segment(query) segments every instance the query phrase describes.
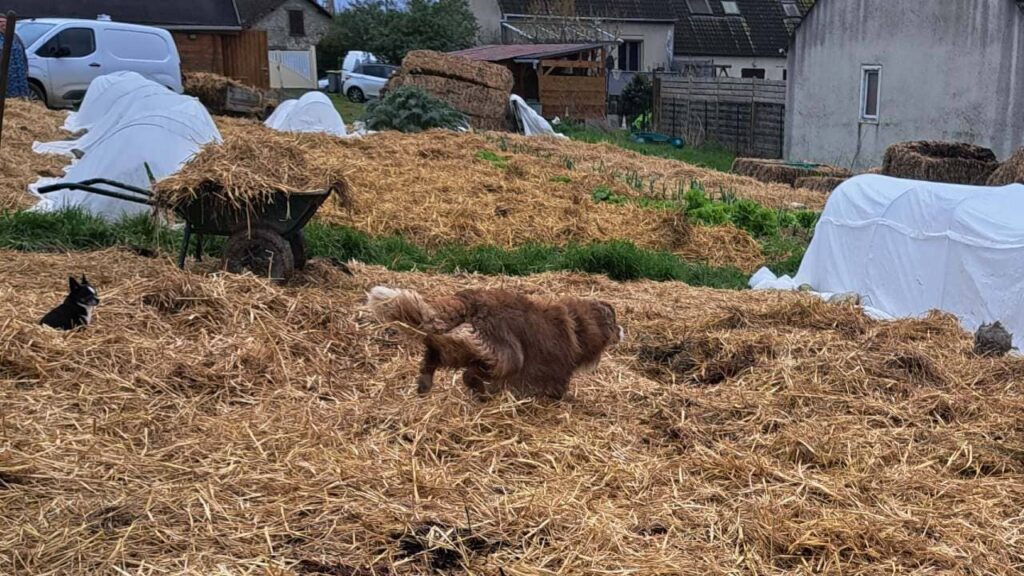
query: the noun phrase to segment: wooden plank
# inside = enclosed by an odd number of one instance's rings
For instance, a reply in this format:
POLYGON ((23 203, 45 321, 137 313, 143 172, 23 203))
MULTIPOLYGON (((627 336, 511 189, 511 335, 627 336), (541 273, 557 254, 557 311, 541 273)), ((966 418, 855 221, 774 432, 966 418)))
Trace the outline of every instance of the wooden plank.
POLYGON ((600 69, 603 65, 600 63, 595 61, 577 60, 543 60, 539 63, 543 67, 574 69, 600 69))

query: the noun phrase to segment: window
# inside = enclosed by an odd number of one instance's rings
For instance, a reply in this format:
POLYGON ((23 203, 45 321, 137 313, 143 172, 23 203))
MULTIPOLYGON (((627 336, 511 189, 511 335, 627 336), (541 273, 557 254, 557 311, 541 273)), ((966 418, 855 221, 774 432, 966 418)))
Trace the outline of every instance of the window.
POLYGON ((862 121, 877 122, 879 117, 880 82, 881 74, 881 66, 862 66, 862 77, 860 107, 860 117, 862 121))
POLYGON ((783 2, 783 6, 784 12, 787 17, 794 17, 798 18, 802 16, 799 9, 795 2, 783 2))
POLYGON ((709 0, 687 0, 690 11, 693 14, 712 14, 712 10, 709 3, 709 0))
POLYGON ((740 15, 740 12, 738 4, 736 1, 722 1, 723 12, 728 15, 740 15))
POLYGON ((748 78, 765 79, 765 69, 757 68, 741 68, 741 78, 748 78))
POLYGON ((302 10, 288 10, 289 30, 289 34, 292 36, 305 36, 304 23, 304 15, 302 10))
POLYGON ((38 56, 56 58, 78 58, 87 56, 95 52, 95 38, 93 30, 86 28, 68 28, 60 32, 48 41, 36 52, 38 56))
POLYGON ((16 28, 16 33, 20 38, 26 48, 30 48, 39 38, 56 25, 52 24, 30 21, 25 22, 18 22, 16 28))
POLYGON ((782 77, 783 81, 787 81, 788 79, 788 71, 787 69, 783 69, 782 73, 782 77))
POLYGON ((642 41, 631 41, 623 41, 619 46, 618 53, 618 69, 624 71, 631 71, 635 72, 641 70, 641 55, 642 41))

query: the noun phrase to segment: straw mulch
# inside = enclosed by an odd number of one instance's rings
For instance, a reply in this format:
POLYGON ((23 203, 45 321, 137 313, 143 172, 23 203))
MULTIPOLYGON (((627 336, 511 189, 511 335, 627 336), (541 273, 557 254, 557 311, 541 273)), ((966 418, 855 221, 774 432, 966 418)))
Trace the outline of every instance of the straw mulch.
POLYGON ((765 183, 781 183, 796 187, 796 181, 801 178, 820 177, 849 178, 853 174, 847 169, 826 165, 804 166, 790 164, 782 160, 777 160, 758 158, 736 158, 730 170, 735 174, 750 177, 765 183))
POLYGON ((42 176, 49 177, 61 177, 68 162, 66 158, 58 155, 39 155, 31 151, 33 141, 49 142, 70 136, 61 127, 64 121, 65 113, 47 109, 44 105, 19 99, 11 99, 6 102, 0 158, 0 211, 13 210, 29 207, 35 203, 34 199, 27 191, 27 186, 42 176))
POLYGON ((895 177, 928 181, 961 184, 977 184, 984 185, 988 178, 998 166, 995 154, 989 149, 979 146, 965 143, 934 141, 915 141, 893 144, 887 148, 883 161, 882 174, 895 177))
POLYGON ((1018 150, 1009 158, 998 166, 987 179, 986 185, 991 186, 1003 186, 1011 184, 1020 183, 1024 184, 1024 148, 1018 150))
POLYGON ((326 202, 317 217, 329 223, 347 225, 376 236, 401 235, 418 245, 434 248, 450 244, 516 247, 532 243, 560 245, 619 239, 627 239, 642 247, 672 251, 715 266, 731 266, 750 273, 765 262, 760 246, 745 232, 732 228, 682 227, 676 214, 628 205, 593 202, 592 190, 605 185, 626 196, 637 193, 611 171, 600 171, 582 160, 567 168, 566 157, 545 150, 549 146, 563 147, 572 143, 528 141, 515 137, 510 145, 522 147, 519 152, 504 151, 488 136, 440 131, 414 135, 389 132, 358 139, 338 139, 324 135, 276 133, 249 121, 220 122, 226 143, 206 148, 178 174, 158 183, 157 199, 170 206, 212 190, 234 207, 264 201, 273 189, 295 192, 324 189, 341 180, 349 184, 345 197, 326 202), (478 157, 481 151, 492 151, 501 161, 501 166, 478 157))
POLYGON ((827 194, 830 193, 841 184, 846 181, 847 177, 830 177, 817 176, 813 177, 804 177, 797 179, 794 183, 794 187, 801 188, 827 194))
POLYGON ((394 273, 356 266, 354 279, 314 260, 302 286, 281 289, 251 277, 189 275, 162 261, 108 251, 67 255, 3 254, 0 265, 0 407, 0 573, 263 574, 682 574, 1019 574, 1024 567, 1020 513, 1024 500, 1024 364, 1020 359, 974 357, 969 336, 945 315, 889 324, 870 321, 858 311, 795 294, 725 292, 654 283, 617 284, 598 278, 560 274, 517 279, 394 273), (359 310, 366 289, 378 283, 415 288, 433 296, 468 287, 503 286, 538 294, 574 294, 605 299, 616 305, 630 339, 596 370, 573 381, 573 397, 560 405, 502 398, 475 404, 446 371, 432 394, 419 398, 413 390, 420 346, 391 327, 381 326, 359 310), (35 320, 63 297, 64 274, 85 272, 104 298, 94 323, 84 333, 59 333, 38 327, 35 320))

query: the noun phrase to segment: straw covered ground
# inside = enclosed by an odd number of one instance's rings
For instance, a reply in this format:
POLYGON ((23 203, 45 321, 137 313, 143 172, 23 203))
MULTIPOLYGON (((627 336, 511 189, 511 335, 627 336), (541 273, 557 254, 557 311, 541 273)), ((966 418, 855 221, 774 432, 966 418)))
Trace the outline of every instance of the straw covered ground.
POLYGON ((598 278, 563 274, 518 278, 401 274, 356 265, 353 278, 315 260, 298 285, 283 289, 248 276, 206 276, 179 272, 167 262, 109 251, 66 255, 3 253, 0 265, 0 573, 409 574, 1008 574, 1024 571, 1024 362, 970 357, 970 339, 949 316, 886 324, 870 321, 854 308, 833 306, 804 295, 714 291, 667 283, 618 284, 598 278), (380 326, 359 309, 365 289, 382 283, 441 294, 469 286, 506 286, 529 292, 596 296, 614 303, 631 338, 593 373, 575 379, 572 398, 558 405, 502 398, 475 404, 444 372, 433 394, 420 398, 412 391, 419 347, 392 327, 380 326), (103 299, 92 327, 67 335, 39 328, 34 321, 62 297, 66 273, 86 273, 103 299))
POLYGON ((64 167, 68 164, 67 159, 57 155, 39 155, 32 152, 31 148, 34 141, 54 141, 70 136, 61 127, 66 115, 62 112, 49 110, 44 105, 19 99, 11 99, 6 102, 0 158, 0 211, 27 208, 35 203, 32 196, 26 191, 28 185, 34 182, 41 176, 53 177, 62 176, 64 167))
POLYGON ((636 203, 615 204, 593 202, 592 192, 601 186, 627 198, 676 196, 698 181, 713 195, 722 189, 776 208, 798 202, 810 208, 821 208, 825 198, 814 192, 758 182, 670 160, 647 157, 607 145, 493 134, 464 134, 437 131, 426 134, 381 133, 358 139, 342 140, 324 136, 274 133, 255 124, 220 120, 226 144, 209 148, 179 174, 161 183, 160 189, 169 202, 192 196, 211 178, 236 199, 273 185, 286 190, 321 189, 342 178, 350 188, 344 202, 327 202, 317 217, 331 223, 349 225, 374 235, 400 234, 420 245, 434 247, 446 244, 516 246, 531 243, 559 244, 626 238, 645 248, 669 250, 710 264, 750 271, 764 263, 760 247, 748 234, 732 227, 689 227, 677 213, 641 207, 636 203))

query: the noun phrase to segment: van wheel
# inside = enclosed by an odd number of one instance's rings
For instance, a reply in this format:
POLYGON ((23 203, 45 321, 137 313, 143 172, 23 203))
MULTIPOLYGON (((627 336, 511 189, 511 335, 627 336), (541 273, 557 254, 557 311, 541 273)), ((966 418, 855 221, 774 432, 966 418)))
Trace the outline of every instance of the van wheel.
POLYGON ((350 101, 356 103, 360 103, 365 101, 365 96, 363 91, 358 87, 353 87, 348 90, 347 95, 350 101))
POLYGON ((46 103, 46 97, 45 92, 41 85, 35 82, 29 81, 29 100, 39 102, 46 103))

